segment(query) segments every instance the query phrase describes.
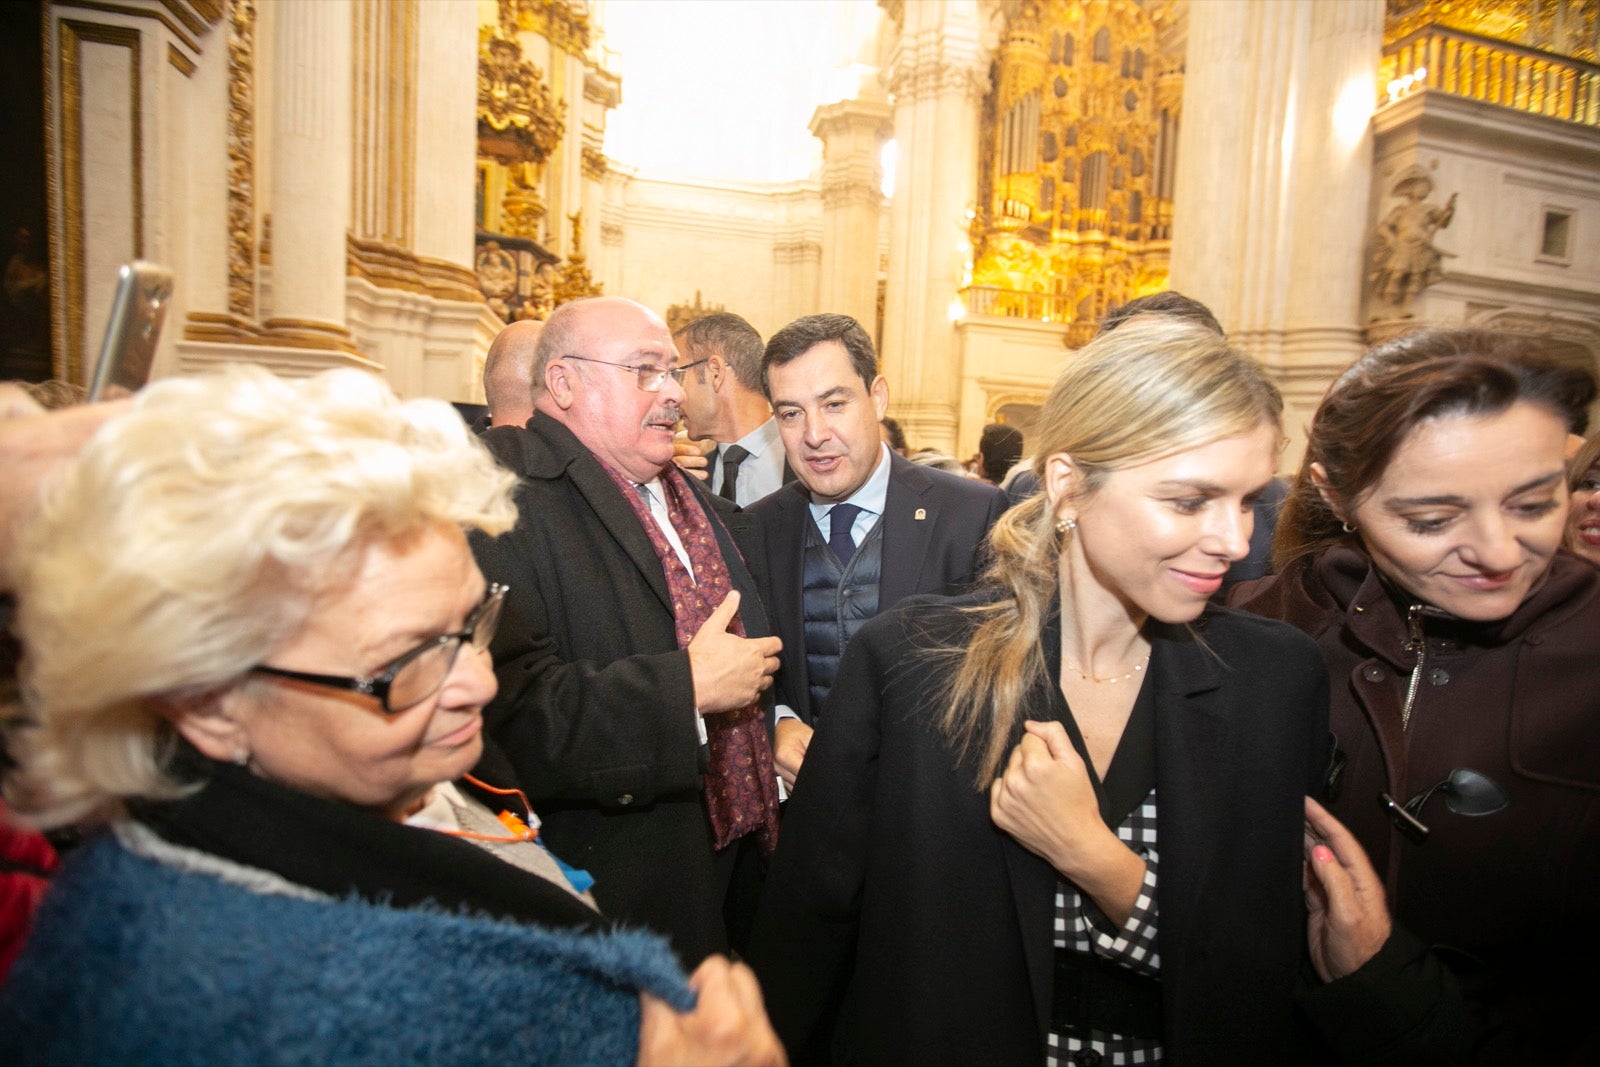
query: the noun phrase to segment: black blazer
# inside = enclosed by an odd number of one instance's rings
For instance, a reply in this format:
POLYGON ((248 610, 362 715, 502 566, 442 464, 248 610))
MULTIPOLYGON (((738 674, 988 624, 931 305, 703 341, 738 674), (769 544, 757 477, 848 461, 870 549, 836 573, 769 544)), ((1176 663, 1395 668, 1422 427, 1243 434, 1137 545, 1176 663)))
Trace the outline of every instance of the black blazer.
MULTIPOLYGON (((844 994, 834 1050, 838 1062, 930 1064, 1041 1064, 1051 1017, 1055 870, 992 825, 986 792, 975 791, 932 724, 941 683, 953 661, 928 659, 928 646, 964 647, 972 625, 954 607, 979 600, 919 598, 869 622, 850 645, 788 806, 749 952, 776 1028, 798 1063, 827 1060, 830 995, 844 994)), ((1327 748, 1327 677, 1315 645, 1292 628, 1222 609, 1206 617, 1201 640, 1182 627, 1155 626, 1146 685, 1156 687, 1158 926, 1168 1063, 1298 1063, 1291 999, 1304 946, 1302 797, 1322 780, 1327 748)), ((1046 636, 1047 681, 1031 694, 1029 717, 1047 719, 1066 713, 1057 684, 1060 638, 1046 636)))
MULTIPOLYGON (((474 536, 472 548, 487 579, 511 586, 493 652, 500 693, 486 710, 486 733, 499 751, 486 753, 485 769, 502 753, 543 820, 543 839, 562 859, 595 875, 595 896, 606 916, 666 932, 687 966, 727 947, 701 782, 692 679, 687 651, 679 650, 666 575, 638 518, 594 456, 558 420, 539 414, 525 427, 496 427, 481 438, 502 463, 519 474, 519 519, 513 530, 497 538, 474 536)), ((771 634, 759 587, 743 559, 759 561, 760 543, 754 520, 737 514, 691 477, 687 480, 710 515, 735 589, 742 593, 740 615, 750 637, 771 634)))
MULTIPOLYGON (((1002 490, 986 483, 915 464, 890 451, 890 473, 883 517, 883 553, 879 592, 880 614, 907 597, 918 594, 957 594, 971 587, 983 565, 988 531, 1010 503, 1002 490)), ((804 640, 803 575, 806 529, 812 522, 809 491, 797 480, 749 506, 747 512, 760 520, 771 581, 769 602, 776 631, 783 642, 779 680, 781 697, 803 721, 813 725, 820 709, 811 706, 804 640)))

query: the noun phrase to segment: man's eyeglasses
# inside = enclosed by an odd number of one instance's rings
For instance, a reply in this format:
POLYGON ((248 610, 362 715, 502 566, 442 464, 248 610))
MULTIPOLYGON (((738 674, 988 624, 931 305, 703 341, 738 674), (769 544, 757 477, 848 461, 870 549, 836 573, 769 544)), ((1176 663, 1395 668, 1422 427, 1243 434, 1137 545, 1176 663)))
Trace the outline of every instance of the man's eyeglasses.
POLYGON ((637 377, 638 388, 647 392, 659 392, 668 376, 681 385, 687 372, 706 363, 708 359, 702 359, 673 369, 664 369, 652 364, 631 365, 614 363, 576 355, 567 355, 560 358, 600 364, 634 372, 637 377))
POLYGON ((376 673, 364 678, 313 673, 260 665, 251 668, 251 672, 303 682, 335 689, 354 691, 377 698, 384 712, 394 715, 420 703, 440 689, 453 667, 463 642, 469 642, 475 651, 486 650, 496 631, 508 586, 495 582, 490 585, 483 600, 468 617, 463 630, 431 638, 388 663, 376 673))

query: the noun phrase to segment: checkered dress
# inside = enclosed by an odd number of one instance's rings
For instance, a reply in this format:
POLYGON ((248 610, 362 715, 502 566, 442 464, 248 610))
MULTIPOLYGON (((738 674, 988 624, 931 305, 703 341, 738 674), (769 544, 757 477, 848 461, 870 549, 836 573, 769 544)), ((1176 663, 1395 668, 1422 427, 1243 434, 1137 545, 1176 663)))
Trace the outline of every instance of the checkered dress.
MULTIPOLYGON (((1157 944, 1157 904, 1156 797, 1154 789, 1117 829, 1117 837, 1146 859, 1145 879, 1128 920, 1120 929, 1113 927, 1103 914, 1068 881, 1058 881, 1055 903, 1054 946, 1111 960, 1141 974, 1159 977, 1160 962, 1157 944)), ((1162 1062, 1162 1049, 1159 1040, 1124 1036, 1091 1029, 1087 1040, 1060 1032, 1049 1033, 1046 1054, 1046 1067, 1115 1067, 1162 1062)))

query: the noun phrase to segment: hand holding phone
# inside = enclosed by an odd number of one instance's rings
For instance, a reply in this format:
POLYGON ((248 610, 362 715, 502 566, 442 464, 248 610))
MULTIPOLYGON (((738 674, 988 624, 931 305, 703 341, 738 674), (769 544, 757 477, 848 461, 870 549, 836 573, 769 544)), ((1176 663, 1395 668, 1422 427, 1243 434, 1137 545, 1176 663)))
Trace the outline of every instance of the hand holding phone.
POLYGON ((88 390, 87 400, 108 399, 129 394, 142 387, 149 379, 163 321, 173 288, 172 273, 164 267, 144 261, 133 261, 120 268, 118 284, 101 349, 88 390))

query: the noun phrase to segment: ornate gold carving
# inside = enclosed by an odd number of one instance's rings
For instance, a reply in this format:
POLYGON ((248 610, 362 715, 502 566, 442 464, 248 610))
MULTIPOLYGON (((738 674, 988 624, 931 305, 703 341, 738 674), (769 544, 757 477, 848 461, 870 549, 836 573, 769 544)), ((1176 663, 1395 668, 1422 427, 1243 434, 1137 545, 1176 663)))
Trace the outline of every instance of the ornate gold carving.
POLYGON ((609 171, 608 159, 600 149, 586 145, 582 148, 581 159, 582 176, 587 179, 598 181, 604 180, 609 171))
POLYGON ((233 0, 229 5, 228 48, 228 114, 227 137, 228 169, 228 310, 232 316, 250 320, 256 316, 255 283, 254 52, 255 0, 233 0))
POLYGON ((582 297, 600 295, 604 286, 593 282, 582 247, 582 211, 567 216, 573 227, 572 250, 566 262, 559 270, 553 286, 554 304, 559 305, 582 297))
POLYGON ((503 230, 507 235, 539 240, 541 225, 547 213, 547 208, 535 185, 536 181, 530 173, 533 169, 532 164, 516 164, 509 169, 509 180, 506 194, 502 201, 503 230))
POLYGON ((504 25, 491 29, 479 47, 477 114, 479 153, 507 165, 544 161, 559 143, 564 132, 565 101, 553 102, 542 71, 523 59, 521 47, 504 25))
MULTIPOLYGON (((1589 59, 1567 57, 1472 32, 1441 22, 1422 25, 1394 37, 1387 33, 1378 81, 1391 103, 1426 88, 1520 111, 1592 126, 1600 126, 1600 67, 1589 59)), ((1437 6, 1426 11, 1445 19, 1454 10, 1437 6)), ((1568 40, 1568 50, 1593 56, 1593 48, 1576 46, 1568 40)), ((1600 9, 1600 1, 1587 6, 1590 13, 1600 9)), ((1398 25, 1412 25, 1409 18, 1398 25)))
POLYGON ((1385 45, 1390 45, 1429 25, 1464 31, 1508 43, 1534 48, 1590 63, 1597 63, 1597 26, 1600 22, 1600 3, 1590 0, 1449 0, 1388 0, 1385 23, 1385 45))
POLYGON ((1164 50, 1177 35, 1166 32, 1175 15, 1168 7, 1121 0, 1086 5, 1068 0, 1023 0, 1010 7, 995 62, 995 87, 984 103, 979 195, 972 221, 974 259, 965 298, 969 313, 1023 317, 1067 323, 1069 344, 1085 340, 1106 310, 1165 285, 1169 255, 1172 173, 1181 85, 1181 57, 1164 50))
POLYGON ((702 303, 701 291, 696 289, 693 303, 673 304, 667 309, 665 320, 670 332, 675 334, 682 328, 692 322, 707 315, 726 311, 725 305, 719 304, 706 305, 702 303))
POLYGON ((81 41, 125 47, 130 51, 129 110, 131 128, 130 159, 130 209, 134 257, 143 255, 141 32, 135 28, 87 23, 64 19, 59 22, 59 70, 62 128, 63 183, 66 242, 67 329, 64 349, 65 379, 85 383, 84 351, 86 270, 83 223, 84 185, 83 98, 81 41))
POLYGON ((583 56, 590 46, 591 34, 586 3, 557 0, 499 0, 502 24, 509 22, 518 29, 535 33, 546 38, 553 47, 574 56, 583 56))

